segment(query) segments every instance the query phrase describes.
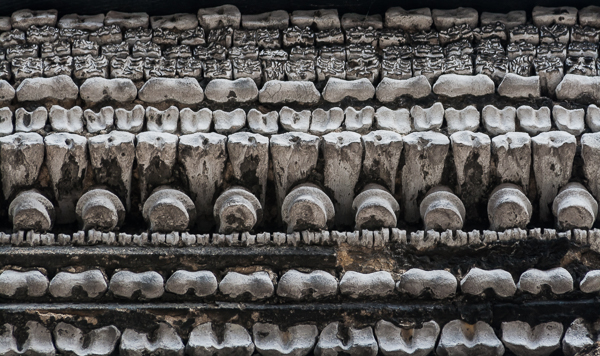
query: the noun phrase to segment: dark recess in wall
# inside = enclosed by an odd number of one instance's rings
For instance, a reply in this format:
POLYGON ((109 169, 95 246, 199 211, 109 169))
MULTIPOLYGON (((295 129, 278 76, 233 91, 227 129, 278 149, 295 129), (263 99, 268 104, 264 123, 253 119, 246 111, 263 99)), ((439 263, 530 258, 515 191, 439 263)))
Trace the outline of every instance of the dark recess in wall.
POLYGON ((480 11, 507 12, 513 10, 525 10, 530 11, 535 5, 546 6, 572 6, 580 8, 590 5, 600 5, 600 1, 588 0, 500 0, 492 1, 470 0, 422 0, 418 1, 398 0, 393 1, 385 0, 339 0, 317 1, 291 0, 211 0, 205 1, 183 0, 32 0, 0 0, 0 16, 9 16, 14 11, 21 9, 57 9, 61 16, 68 13, 90 14, 105 13, 111 10, 115 10, 128 12, 143 11, 153 15, 161 15, 182 12, 195 13, 199 8, 216 6, 226 3, 230 3, 239 7, 242 13, 250 14, 281 9, 290 11, 300 9, 337 8, 340 12, 375 13, 383 14, 387 8, 394 6, 400 6, 407 9, 423 7, 446 9, 460 7, 474 7, 480 11))

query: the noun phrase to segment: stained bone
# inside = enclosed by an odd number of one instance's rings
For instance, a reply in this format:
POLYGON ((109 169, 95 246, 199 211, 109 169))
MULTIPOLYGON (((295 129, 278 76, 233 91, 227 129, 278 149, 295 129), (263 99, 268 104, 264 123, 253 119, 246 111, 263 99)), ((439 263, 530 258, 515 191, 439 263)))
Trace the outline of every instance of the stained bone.
POLYGON ((178 190, 171 189, 165 185, 156 189, 148 198, 145 202, 143 208, 143 217, 149 225, 149 230, 160 232, 185 231, 195 223, 196 209, 192 200, 184 193, 178 190))
POLYGON ((53 226, 55 218, 55 209, 52 203, 45 197, 36 190, 29 190, 18 193, 9 206, 8 213, 14 230, 33 230, 43 232, 50 230, 53 226))
POLYGON ((20 290, 25 290, 24 294, 30 297, 40 297, 46 294, 49 283, 47 277, 38 271, 24 271, 4 270, 0 275, 0 294, 7 297, 13 297, 20 290))
POLYGON ((79 288, 84 292, 85 292, 88 298, 95 298, 100 296, 106 292, 108 286, 106 278, 100 270, 96 269, 78 273, 62 272, 57 273, 51 281, 49 285, 49 292, 53 297, 62 298, 68 298, 73 296, 74 288, 79 288))
POLYGON ((352 298, 383 297, 392 293, 395 287, 395 283, 390 273, 386 271, 382 271, 364 274, 362 273, 351 271, 347 271, 342 277, 339 284, 340 292, 344 295, 350 296, 352 298))
POLYGON ((252 300, 255 300, 267 298, 274 294, 274 287, 268 273, 260 271, 247 275, 235 272, 228 272, 219 284, 219 289, 223 294, 232 298, 236 298, 248 294, 250 295, 252 300))
POLYGON ((193 356, 206 356, 210 355, 221 356, 229 355, 242 356, 249 356, 253 354, 255 348, 250 335, 246 329, 239 325, 228 323, 225 324, 222 336, 222 338, 219 338, 213 327, 211 321, 195 327, 190 334, 189 340, 186 346, 186 354, 193 356))
POLYGON ((421 328, 414 328, 408 329, 397 327, 393 323, 382 320, 375 325, 375 331, 381 352, 385 355, 390 356, 427 356, 433 351, 440 331, 439 325, 434 321, 430 321, 424 322, 421 328))
POLYGON ((335 215, 334 206, 329 197, 319 188, 312 184, 306 183, 297 186, 287 195, 282 203, 281 213, 282 219, 286 224, 288 233, 310 229, 326 229, 332 222, 335 215))
POLYGON ((443 327, 439 343, 436 350, 437 354, 441 356, 464 355, 500 356, 504 354, 505 348, 495 334, 491 326, 483 321, 479 321, 474 324, 469 324, 461 320, 453 320, 443 327))
POLYGON ((539 270, 533 268, 528 270, 521 274, 517 287, 519 289, 534 294, 540 294, 543 286, 546 285, 551 289, 552 293, 557 294, 564 294, 573 290, 573 279, 570 273, 565 269, 561 267, 557 267, 546 271, 539 270))
POLYGON ((136 136, 136 157, 139 180, 141 201, 144 202, 152 190, 158 186, 169 183, 172 179, 172 173, 177 157, 177 148, 178 136, 169 133, 157 132, 142 132, 136 136))
POLYGON ((149 354, 172 355, 183 356, 184 352, 184 345, 180 338, 173 327, 165 323, 161 322, 158 328, 152 334, 140 332, 130 329, 125 329, 122 335, 119 350, 119 355, 130 356, 140 356, 149 354))
POLYGON ((46 124, 48 113, 47 109, 44 107, 39 107, 30 112, 23 108, 18 108, 15 112, 15 131, 20 132, 28 132, 37 131, 43 129, 46 124))
POLYGON ((3 325, 4 333, 0 335, 0 352, 7 355, 26 355, 49 356, 54 356, 56 353, 52 340, 52 336, 48 329, 41 324, 35 321, 28 321, 25 325, 24 331, 27 335, 27 340, 19 342, 14 335, 16 327, 8 323, 3 325))
POLYGON ((529 200, 520 187, 514 184, 508 183, 504 183, 495 188, 492 192, 488 201, 487 210, 491 230, 502 231, 512 228, 525 228, 528 224, 532 215, 532 206, 529 200))
POLYGON ((557 322, 551 322, 539 324, 532 328, 528 323, 519 321, 502 322, 502 340, 506 347, 518 356, 544 356, 549 355, 554 351, 560 348, 560 343, 563 332, 563 325, 557 322))
POLYGON ((559 194, 555 198, 552 207, 553 214, 556 218, 557 226, 560 230, 567 230, 575 228, 591 228, 595 221, 597 216, 598 208, 597 202, 581 183, 572 182, 560 189, 559 194))
POLYGON ((53 332, 56 347, 61 354, 76 356, 107 356, 112 354, 121 336, 121 332, 113 325, 103 327, 91 330, 89 333, 84 334, 82 330, 72 325, 60 321, 53 332))
MULTIPOLYGON (((161 275, 153 271, 137 273, 128 271, 120 271, 115 273, 110 280, 109 289, 115 296, 130 299, 138 298, 143 300, 159 298, 164 294, 164 289, 163 287, 164 281, 161 275)), ((123 349, 125 339, 125 337, 121 344, 121 348, 123 349)))
POLYGON ((250 192, 242 187, 235 186, 229 188, 219 196, 214 205, 214 215, 219 225, 219 233, 243 232, 252 230, 256 224, 262 220, 263 210, 259 200, 250 192))
POLYGON ((443 299, 453 296, 456 292, 458 282, 454 276, 449 272, 442 270, 427 271, 417 268, 413 268, 402 274, 400 281, 397 284, 397 289, 401 292, 406 293, 414 297, 418 297, 428 290, 435 299, 443 299))
POLYGON ((191 289, 197 297, 203 297, 211 295, 215 293, 218 287, 217 279, 211 271, 192 271, 178 270, 170 276, 165 285, 165 290, 168 292, 174 293, 178 295, 185 295, 191 289))
POLYGON ((298 325, 290 327, 282 331, 278 325, 262 323, 255 323, 252 328, 254 341, 256 349, 261 355, 282 356, 286 355, 295 356, 300 356, 307 355, 313 348, 316 342, 318 334, 318 328, 314 325, 298 325))
POLYGON ((510 273, 506 271, 498 269, 494 270, 484 270, 477 268, 472 268, 464 277, 461 281, 461 290, 465 293, 475 295, 480 295, 487 289, 492 289, 499 297, 509 297, 515 294, 517 288, 510 273))
POLYGON ((334 356, 343 353, 350 355, 356 355, 373 356, 377 355, 378 350, 378 346, 373 333, 373 329, 369 326, 362 328, 348 327, 348 339, 344 341, 338 334, 343 326, 338 322, 334 322, 329 324, 322 330, 315 348, 315 354, 322 356, 334 356))
POLYGON ((92 229, 109 231, 121 225, 125 218, 125 209, 120 199, 113 193, 105 189, 100 189, 96 188, 88 191, 79 198, 75 210, 80 224, 84 230, 92 229))
POLYGON ((281 297, 288 298, 295 300, 300 300, 308 297, 313 298, 322 298, 332 296, 337 294, 338 287, 338 283, 335 277, 324 271, 318 270, 307 273, 303 273, 296 270, 289 270, 280 278, 277 288, 277 295, 281 297))
POLYGON ((114 124, 114 110, 111 106, 107 106, 100 109, 98 113, 96 113, 90 109, 86 109, 83 114, 85 125, 88 133, 99 133, 105 130, 111 130, 114 124))

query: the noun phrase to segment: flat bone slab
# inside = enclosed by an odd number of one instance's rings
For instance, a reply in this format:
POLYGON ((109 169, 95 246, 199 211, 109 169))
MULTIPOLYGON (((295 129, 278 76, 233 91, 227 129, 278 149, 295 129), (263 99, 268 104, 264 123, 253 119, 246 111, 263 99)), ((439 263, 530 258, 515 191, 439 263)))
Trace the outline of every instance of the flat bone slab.
POLYGON ((557 322, 550 322, 537 325, 533 328, 526 322, 516 321, 502 323, 502 341, 506 347, 518 356, 545 356, 560 348, 561 344, 561 339, 563 332, 563 325, 557 322))
POLYGON ((135 84, 129 79, 120 78, 110 79, 95 77, 87 79, 80 87, 80 96, 84 101, 94 103, 105 101, 115 101, 125 103, 131 102, 136 99, 138 93, 135 84))
POLYGON ((386 77, 381 80, 376 89, 376 98, 381 102, 387 103, 392 102, 404 96, 411 97, 417 99, 429 96, 431 94, 432 88, 430 83, 425 76, 422 75, 407 79, 394 79, 386 77))
POLYGON ((449 97, 456 97, 468 95, 479 96, 494 94, 495 90, 494 82, 487 75, 480 74, 473 76, 469 75, 447 74, 443 74, 438 79, 433 86, 433 92, 436 94, 449 97))
POLYGON ((365 78, 349 81, 337 78, 330 78, 325 86, 323 90, 323 99, 329 102, 336 103, 341 101, 346 98, 351 98, 360 101, 365 101, 374 97, 375 93, 375 89, 373 85, 369 80, 365 78))
POLYGON ((541 96, 541 88, 539 76, 524 77, 513 73, 507 73, 498 87, 498 95, 513 98, 536 98, 541 96))
POLYGON ((562 100, 575 101, 580 100, 593 100, 594 102, 598 102, 600 98, 600 77, 596 76, 588 76, 572 74, 566 74, 556 88, 556 95, 557 99, 562 100))
POLYGON ((148 103, 158 103, 166 101, 172 101, 187 105, 197 104, 203 101, 204 97, 204 93, 198 82, 195 78, 160 78, 154 77, 146 81, 138 93, 139 99, 148 103))
POLYGON ((51 78, 28 78, 23 80, 16 90, 16 94, 18 101, 22 102, 31 101, 42 101, 47 99, 62 100, 73 100, 77 99, 80 90, 70 77, 66 75, 59 75, 51 78))
POLYGON ((229 101, 234 102, 247 102, 256 101, 258 98, 258 88, 255 82, 250 78, 240 78, 235 80, 219 79, 211 80, 206 87, 205 91, 206 99, 220 103, 224 103, 229 101))
POLYGON ((259 93, 259 102, 264 103, 277 103, 284 104, 288 103, 311 104, 315 104, 320 100, 321 95, 312 82, 302 81, 286 81, 272 80, 265 83, 259 93))

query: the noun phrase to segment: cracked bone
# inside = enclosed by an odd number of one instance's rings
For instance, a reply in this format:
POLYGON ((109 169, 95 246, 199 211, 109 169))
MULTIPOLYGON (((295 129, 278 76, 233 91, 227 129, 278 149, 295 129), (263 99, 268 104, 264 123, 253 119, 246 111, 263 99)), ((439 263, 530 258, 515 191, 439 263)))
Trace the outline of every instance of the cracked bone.
POLYGON ((474 324, 469 324, 461 320, 452 320, 443 327, 439 343, 436 350, 437 355, 443 356, 464 355, 497 356, 502 356, 505 351, 503 344, 496 336, 491 326, 483 321, 479 321, 474 324))
POLYGON ((532 11, 532 18, 534 25, 539 27, 544 26, 550 26, 556 24, 570 26, 574 26, 577 22, 577 16, 578 12, 577 8, 565 6, 561 7, 553 7, 535 6, 532 11))
MULTIPOLYGON (((597 89, 600 82, 598 76, 590 76, 574 74, 566 74, 556 87, 555 93, 558 100, 576 101, 579 100, 587 101, 591 100, 596 103, 597 103, 600 98, 600 90, 597 89)), ((18 89, 17 91, 17 97, 18 95, 18 89)))
POLYGON ((427 77, 423 75, 421 75, 407 79, 395 79, 387 77, 384 77, 378 85, 376 89, 376 96, 379 101, 383 103, 391 103, 404 96, 408 96, 417 99, 426 97, 430 95, 432 91, 432 87, 427 77))
POLYGON ((480 114, 476 107, 471 105, 459 110, 452 108, 446 108, 444 115, 446 121, 449 135, 461 131, 475 131, 478 129, 480 121, 480 114))
POLYGON ((262 323, 255 323, 252 328, 254 341, 256 350, 262 355, 275 356, 304 356, 310 353, 314 347, 318 336, 318 328, 314 325, 298 325, 292 326, 282 331, 278 325, 262 323))
POLYGON ((444 109, 442 104, 436 101, 431 107, 427 108, 423 108, 419 105, 415 105, 411 108, 410 113, 414 121, 414 127, 416 131, 422 131, 439 130, 443 123, 444 113, 444 109))
POLYGON ((15 131, 20 132, 29 132, 41 130, 45 127, 47 121, 48 113, 47 109, 44 107, 39 107, 32 111, 31 112, 21 107, 16 109, 15 114, 15 131))
POLYGON ((195 204, 199 224, 202 229, 210 228, 213 224, 212 213, 213 215, 213 201, 216 191, 221 187, 224 177, 224 169, 227 158, 226 143, 227 137, 216 133, 195 133, 197 134, 184 135, 180 136, 178 148, 178 160, 184 166, 187 183, 187 190, 195 204))
POLYGON ((367 229, 374 230, 384 228, 392 228, 397 226, 397 218, 400 208, 398 203, 395 198, 391 195, 387 189, 380 185, 371 183, 366 186, 361 193, 355 197, 352 204, 352 208, 356 211, 355 220, 355 230, 367 229))
POLYGON ((144 219, 149 225, 151 231, 161 232, 184 231, 194 224, 196 216, 196 209, 192 200, 184 193, 178 190, 170 188, 166 186, 161 186, 152 193, 145 202, 143 206, 143 215, 144 219))
POLYGON ((116 25, 123 29, 131 29, 140 27, 140 28, 144 29, 148 28, 149 22, 149 17, 147 13, 143 12, 135 12, 131 13, 114 11, 110 11, 106 14, 104 22, 105 26, 116 25))
POLYGON ((371 27, 380 31, 383 27, 382 16, 379 14, 366 15, 354 13, 346 13, 342 15, 341 22, 342 29, 347 30, 361 26, 363 26, 366 28, 371 27))
POLYGON ((144 123, 145 111, 144 107, 141 105, 136 105, 132 110, 128 110, 121 108, 116 108, 115 113, 116 128, 119 130, 136 133, 141 131, 144 123))
POLYGON ((540 76, 534 76, 526 77, 513 73, 507 73, 502 80, 498 87, 497 91, 499 95, 511 98, 537 98, 541 97, 541 91, 540 76))
POLYGON ((258 98, 258 88, 255 82, 250 78, 240 78, 235 80, 221 79, 215 79, 210 81, 206 87, 205 92, 206 98, 212 101, 220 103, 233 102, 239 103, 256 101, 258 98))
POLYGON ((53 333, 55 342, 56 349, 63 355, 83 356, 108 356, 112 354, 121 336, 121 332, 116 327, 112 325, 94 329, 85 334, 82 330, 72 325, 60 321, 54 329, 53 333))
POLYGON ((462 292, 467 294, 478 295, 482 294, 486 289, 492 289, 495 293, 497 295, 504 298, 513 296, 516 292, 517 288, 511 275, 509 272, 500 269, 490 270, 484 270, 474 267, 464 276, 460 283, 462 292))
POLYGON ((351 271, 346 271, 339 282, 339 286, 341 294, 354 298, 362 298, 383 297, 393 293, 395 287, 395 283, 390 273, 386 271, 382 271, 364 274, 362 273, 351 271))
POLYGON ((434 320, 424 322, 420 328, 415 328, 407 329, 399 327, 388 321, 380 320, 375 326, 375 334, 379 343, 379 348, 382 354, 386 356, 426 356, 431 354, 434 349, 440 330, 439 326, 434 320))
MULTIPOLYGON (((247 114, 247 118, 248 126, 252 132, 259 134, 272 135, 277 133, 279 129, 278 123, 279 121, 279 113, 276 111, 271 111, 264 113, 256 109, 250 109, 247 114)), ((343 112, 342 114, 342 121, 343 119, 343 112)))
POLYGON ((417 268, 413 268, 402 274, 396 288, 401 292, 406 293, 414 297, 418 297, 428 291, 434 299, 444 299, 455 295, 458 283, 456 277, 449 272, 444 270, 439 270, 427 271, 417 268))
POLYGON ((60 29, 74 29, 90 31, 95 31, 99 29, 104 26, 105 14, 85 15, 79 15, 74 13, 62 16, 58 22, 57 27, 60 29))
POLYGON ((125 218, 125 209, 120 199, 113 193, 105 189, 96 188, 88 191, 80 197, 77 203, 75 211, 78 219, 83 230, 95 229, 101 231, 110 231, 121 225, 125 218))
POLYGON ((87 109, 84 111, 83 116, 87 132, 90 133, 99 133, 106 130, 111 130, 114 124, 114 109, 110 106, 106 106, 101 108, 97 114, 92 109, 87 109))
POLYGON ((505 134, 509 132, 514 132, 516 129, 515 121, 516 115, 516 109, 511 106, 506 106, 501 110, 492 105, 486 105, 482 111, 482 121, 487 132, 494 136, 505 134))
POLYGON ((521 10, 517 10, 515 11, 510 11, 507 13, 499 13, 481 12, 480 18, 481 26, 493 25, 498 22, 504 25, 508 31, 509 30, 520 25, 524 25, 526 23, 527 13, 521 10))
POLYGON ((151 333, 138 332, 132 329, 125 329, 122 335, 119 350, 119 354, 125 356, 161 355, 180 356, 184 356, 184 345, 174 328, 168 324, 161 322, 157 330, 151 333))
POLYGON ((8 200, 19 188, 32 186, 37 180, 44 158, 44 154, 45 150, 42 136, 36 133, 18 133, 0 138, 0 170, 2 173, 2 185, 4 196, 8 200))
POLYGON ((585 116, 585 121, 587 125, 593 133, 600 131, 600 108, 594 104, 590 104, 587 109, 585 116))
POLYGON ((554 294, 564 294, 573 291, 573 279, 570 273, 565 269, 561 267, 558 267, 545 271, 533 268, 529 269, 521 274, 517 287, 518 289, 535 295, 541 293, 544 285, 548 286, 554 294))
POLYGON ((231 27, 235 29, 240 29, 241 15, 239 10, 236 6, 227 4, 225 5, 215 7, 199 9, 197 15, 198 20, 201 27, 207 30, 217 29, 218 28, 231 27))
POLYGON ((326 111, 320 108, 317 109, 312 112, 312 118, 310 124, 309 133, 316 135, 324 135, 331 132, 335 131, 340 128, 342 123, 344 120, 344 112, 340 107, 335 107, 326 111))
POLYGON ((170 133, 156 132, 147 131, 141 133, 136 136, 136 155, 141 202, 145 201, 149 193, 148 192, 161 185, 169 183, 172 179, 172 173, 177 157, 177 147, 178 137, 170 133))
POLYGON ((48 10, 37 10, 24 9, 13 12, 11 16, 11 23, 13 28, 23 30, 27 30, 31 26, 46 26, 55 27, 57 20, 58 11, 54 9, 48 10))
POLYGON ((8 135, 12 134, 14 130, 13 125, 13 113, 10 108, 6 107, 2 107, 4 108, 0 108, 0 136, 8 135))
POLYGON ((80 86, 80 96, 85 102, 92 103, 96 103, 106 101, 115 101, 121 103, 129 103, 135 100, 138 94, 137 88, 131 79, 119 78, 110 79, 95 77, 84 80, 86 81, 80 86))
POLYGON ((341 26, 337 9, 318 9, 316 10, 297 10, 293 11, 290 17, 290 22, 292 26, 298 26, 302 28, 315 26, 318 31, 324 31, 334 29, 339 29, 341 26))
POLYGON ((74 296, 74 288, 78 288, 84 292, 88 298, 95 298, 104 294, 108 287, 107 281, 103 273, 100 270, 96 269, 78 273, 60 272, 56 274, 49 284, 49 291, 52 296, 58 298, 69 298, 74 296))
POLYGON ((378 352, 378 345, 373 333, 373 329, 369 326, 362 328, 356 328, 351 326, 347 327, 343 326, 338 322, 332 322, 322 330, 315 348, 315 355, 322 356, 335 356, 340 354, 368 356, 376 356, 378 352), (340 328, 347 328, 347 338, 340 337, 340 328))
POLYGON ((583 159, 583 171, 591 192, 596 200, 600 199, 600 177, 597 168, 600 163, 600 133, 587 133, 581 136, 581 155, 583 159))
POLYGON ((195 112, 189 108, 183 108, 179 113, 180 120, 181 124, 181 130, 182 134, 191 134, 199 132, 209 132, 212 122, 213 117, 213 113, 210 109, 206 108, 202 108, 195 112))
POLYGON ((403 147, 403 140, 401 135, 392 131, 378 130, 369 133, 361 137, 364 148, 364 158, 362 166, 362 171, 370 181, 381 181, 393 195, 395 191, 395 184, 398 168, 403 147))
POLYGON ((565 333, 562 343, 562 351, 565 356, 573 356, 585 348, 592 346, 594 343, 592 327, 582 318, 577 318, 570 324, 565 333))
POLYGON ((289 15, 287 11, 283 10, 278 10, 274 11, 258 14, 254 14, 242 15, 242 28, 247 29, 253 30, 265 28, 266 29, 273 29, 284 30, 288 28, 289 22, 289 15))
POLYGON ((71 223, 76 221, 77 216, 75 211, 77 202, 82 193, 83 186, 83 182, 87 169, 88 164, 87 155, 87 139, 83 136, 67 133, 54 133, 45 137, 44 141, 46 149, 46 165, 48 169, 51 184, 57 204, 57 223, 71 223))
POLYGON ((473 96, 481 96, 490 95, 495 93, 495 86, 492 79, 486 75, 482 74, 472 75, 442 74, 433 85, 432 90, 435 94, 452 98, 468 95, 473 96))
POLYGON ((437 186, 430 189, 422 201, 420 205, 419 211, 424 224, 425 231, 432 230, 460 230, 464 224, 465 218, 465 208, 462 202, 448 187, 442 186, 437 186))
POLYGON ((319 270, 312 271, 309 273, 303 273, 292 269, 283 274, 279 280, 277 288, 277 294, 279 297, 288 298, 295 300, 301 300, 307 298, 323 298, 335 296, 338 290, 338 282, 336 278, 329 273, 319 270))
POLYGON ((492 192, 488 200, 487 209, 488 218, 490 222, 490 230, 503 231, 507 229, 520 228, 525 229, 529 223, 532 215, 532 206, 529 200, 521 188, 517 185, 509 183, 504 183, 496 187, 492 192))
POLYGON ((517 108, 517 117, 519 121, 519 126, 526 132, 531 135, 536 135, 542 132, 549 131, 551 128, 550 109, 547 107, 542 107, 539 109, 533 109, 532 107, 523 105, 517 108))
POLYGON ((437 9, 432 10, 432 19, 438 31, 445 31, 451 27, 463 24, 467 24, 472 28, 477 28, 479 17, 478 11, 472 8, 458 7, 459 8, 443 10, 437 9))
POLYGON ((551 209, 559 188, 565 185, 571 177, 572 167, 576 149, 576 138, 567 132, 555 131, 540 134, 532 138, 533 158, 533 170, 536 181, 539 196, 540 216, 541 221, 549 221, 551 217, 551 209))
POLYGON ((115 296, 130 299, 138 299, 147 300, 161 297, 164 293, 164 281, 162 276, 156 272, 152 271, 136 273, 129 271, 119 271, 114 274, 110 280, 109 289, 115 296))
POLYGON ((246 123, 246 114, 244 110, 240 108, 234 110, 229 112, 227 111, 219 110, 213 111, 214 128, 217 133, 224 134, 230 134, 234 133, 238 131, 244 127, 246 123))
POLYGON ((249 333, 244 327, 236 324, 226 323, 222 331, 216 331, 220 329, 213 328, 212 323, 208 322, 195 327, 190 334, 188 343, 186 346, 186 354, 192 356, 225 356, 229 355, 238 356, 249 356, 253 354, 255 348, 249 333))
POLYGON ((20 290, 25 290, 24 294, 28 297, 40 297, 46 294, 49 283, 47 277, 37 270, 29 271, 24 271, 4 270, 0 275, 0 295, 7 297, 14 297, 20 290))
POLYGON ((153 77, 146 81, 138 93, 138 98, 147 103, 158 103, 166 101, 173 101, 181 104, 188 105, 198 104, 204 100, 204 93, 196 78, 185 77, 187 78, 169 78, 153 77))
POLYGON ((150 16, 150 24, 151 28, 155 30, 160 28, 161 29, 176 31, 181 31, 192 30, 198 27, 198 20, 196 15, 189 13, 176 13, 171 15, 159 16, 150 16))
MULTIPOLYGON (((406 134, 410 133, 412 129, 411 124, 410 113, 408 109, 400 108, 402 109, 392 110, 386 107, 382 106, 375 111, 375 125, 378 130, 387 130, 395 132, 401 134, 406 134)), ((314 113, 313 115, 313 122, 314 120, 314 113)))
POLYGON ((270 297, 274 294, 274 287, 268 272, 258 271, 247 275, 235 272, 228 272, 219 284, 219 289, 221 293, 231 298, 237 298, 247 294, 254 300, 264 299, 270 297))
POLYGON ((591 229, 596 219, 598 212, 598 203, 582 184, 575 182, 571 182, 562 187, 558 194, 554 199, 552 206, 552 212, 556 219, 557 226, 560 230, 583 229, 591 229))
POLYGON ((431 10, 428 8, 422 8, 407 10, 400 7, 390 7, 385 14, 385 26, 389 28, 399 28, 411 32, 415 32, 429 30, 433 24, 433 20, 431 14, 431 10))
POLYGON ((191 289, 196 297, 203 297, 212 295, 217 291, 218 285, 217 279, 213 273, 209 271, 192 271, 178 270, 170 276, 165 285, 165 291, 179 295, 186 295, 191 289))
POLYGON ((554 105, 552 111, 552 115, 554 119, 554 122, 559 130, 564 131, 577 136, 583 133, 585 129, 584 119, 585 113, 585 109, 575 109, 569 110, 559 105, 554 105))
POLYGON ((16 94, 18 102, 34 101, 38 102, 48 99, 61 100, 76 100, 80 90, 70 77, 66 75, 59 75, 49 78, 43 78, 39 77, 33 78, 27 78, 23 80, 16 90, 16 94))
POLYGON ((363 148, 361 140, 361 136, 357 133, 347 131, 339 133, 331 133, 324 136, 322 140, 324 161, 324 185, 332 191, 335 209, 335 222, 337 226, 341 226, 346 225, 351 222, 354 215, 352 204, 354 197, 354 189, 358 181, 361 169, 363 152, 363 148))
POLYGON ((308 183, 304 183, 291 190, 282 203, 281 214, 283 222, 286 223, 288 233, 295 231, 303 231, 309 229, 321 230, 326 229, 330 225, 334 218, 335 214, 334 206, 331 200, 320 188, 313 184, 308 183))
POLYGON ((57 105, 53 105, 50 110, 49 115, 51 125, 53 130, 61 132, 82 133, 83 129, 83 113, 82 109, 78 105, 70 109, 66 109, 62 107, 57 105))
POLYGON ((260 203, 264 206, 266 195, 267 180, 269 161, 269 139, 259 134, 240 132, 228 136, 227 141, 227 150, 229 158, 233 171, 233 176, 239 184, 245 187, 256 196, 260 198, 260 203))
POLYGON ((259 103, 276 103, 285 104, 289 103, 310 104, 317 104, 321 98, 321 93, 316 88, 313 82, 305 81, 290 81, 270 80, 265 83, 259 92, 259 103))
POLYGON ((532 328, 528 323, 520 321, 513 321, 511 322, 503 322, 501 326, 502 328, 502 341, 507 348, 518 356, 548 356, 554 351, 560 348, 560 344, 563 332, 563 325, 557 322, 551 322, 539 324, 532 328))
POLYGON ((175 133, 178 127, 179 115, 179 111, 176 106, 172 106, 164 110, 159 110, 153 107, 147 107, 145 112, 146 120, 146 127, 148 131, 151 131, 165 133, 175 133))
POLYGON ((375 112, 372 106, 368 106, 364 107, 359 110, 357 110, 350 106, 345 111, 345 118, 344 125, 346 130, 350 131, 354 131, 360 133, 368 133, 370 130, 372 125, 375 112))
POLYGON ((301 133, 287 133, 285 134, 273 135, 270 140, 270 152, 273 163, 273 171, 275 178, 276 194, 278 205, 280 209, 288 191, 291 187, 309 177, 312 172, 316 167, 319 154, 320 138, 309 134, 301 133))
POLYGON ((417 133, 412 133, 404 137, 405 164, 402 170, 402 194, 404 201, 404 208, 405 220, 411 223, 415 223, 419 221, 420 215, 417 203, 417 199, 424 194, 430 188, 440 183, 442 178, 446 156, 448 152, 450 144, 448 137, 440 133, 430 132, 419 132, 417 133))
POLYGON ((35 190, 29 190, 18 193, 15 198, 11 201, 8 211, 9 217, 15 231, 24 230, 24 231, 31 230, 42 232, 52 229, 55 217, 55 210, 53 204, 45 197, 35 190))
MULTIPOLYGON (((4 355, 24 355, 47 356, 55 356, 56 352, 50 331, 43 325, 35 321, 28 321, 22 331, 27 334, 27 338, 23 343, 22 338, 20 341, 14 336, 17 332, 16 327, 7 323, 1 326, 3 332, 0 336, 0 352, 4 355)), ((23 333, 17 333, 21 335, 23 333)))
POLYGON ((483 202, 490 179, 491 143, 489 136, 483 133, 476 133, 468 131, 460 131, 451 135, 450 137, 457 178, 457 193, 465 205, 469 216, 475 218, 479 216, 479 207, 483 202))
POLYGON ((354 80, 345 80, 331 77, 327 82, 323 90, 322 94, 325 101, 333 103, 339 102, 346 98, 350 98, 359 101, 365 101, 374 97, 375 93, 375 88, 369 80, 365 78, 354 80))
POLYGON ((258 222, 262 221, 263 210, 259 200, 248 190, 239 186, 233 186, 224 191, 217 199, 214 206, 214 216, 218 223, 219 227, 219 233, 226 234, 234 232, 242 232, 251 231, 258 222))
POLYGON ((497 136, 492 139, 492 157, 494 164, 493 174, 497 177, 504 183, 514 183, 523 187, 526 192, 530 181, 531 160, 532 162, 531 149, 531 138, 527 133, 515 132, 511 132, 506 134, 497 136))
POLYGON ((113 131, 109 134, 93 136, 88 139, 89 160, 93 170, 95 183, 108 186, 121 200, 125 202, 125 206, 129 211, 130 205, 131 184, 133 163, 135 158, 135 144, 134 146, 135 135, 125 132, 113 131))
POLYGON ((279 121, 281 125, 284 129, 288 131, 299 132, 303 132, 305 133, 309 131, 310 124, 311 118, 311 110, 303 110, 298 112, 286 106, 284 106, 279 112, 279 121))

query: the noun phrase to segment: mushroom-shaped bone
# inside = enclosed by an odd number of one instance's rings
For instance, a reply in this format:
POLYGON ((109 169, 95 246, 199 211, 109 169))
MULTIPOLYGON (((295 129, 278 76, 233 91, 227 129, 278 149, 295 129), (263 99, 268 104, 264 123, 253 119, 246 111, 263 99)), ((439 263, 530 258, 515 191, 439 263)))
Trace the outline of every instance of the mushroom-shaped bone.
POLYGON ((564 230, 577 229, 588 229, 592 227, 596 219, 598 211, 598 205, 596 201, 583 185, 575 182, 567 183, 560 191, 558 195, 554 198, 552 209, 553 213, 556 218, 556 222, 558 229, 564 230))
POLYGON ((352 206, 356 213, 355 218, 356 230, 365 229, 375 230, 381 228, 389 228, 396 227, 397 223, 397 217, 400 207, 395 198, 381 185, 371 183, 366 186, 360 194, 355 197, 352 206))
POLYGON ((82 195, 79 199, 76 206, 76 213, 81 226, 85 230, 92 229, 104 231, 109 231, 114 229, 123 223, 125 216, 125 209, 123 204, 115 194, 105 189, 99 188, 94 188, 82 195))
POLYGON ((423 221, 425 230, 458 230, 462 228, 465 218, 465 208, 461 200, 446 186, 438 186, 429 190, 420 205, 420 214, 423 221))
POLYGON ((259 201, 251 192, 244 188, 239 186, 234 186, 223 192, 216 201, 213 210, 214 216, 219 224, 219 233, 243 232, 251 230, 262 218, 262 207, 259 201))
POLYGON ((36 190, 28 190, 18 194, 9 206, 9 216, 13 224, 14 231, 21 230, 49 231, 53 226, 55 215, 55 210, 53 204, 45 197, 36 190))
POLYGON ((514 184, 506 183, 498 186, 494 189, 488 201, 487 210, 491 230, 500 231, 513 228, 525 228, 529 222, 532 214, 532 206, 529 200, 520 187, 514 184))
POLYGON ((183 231, 191 227, 195 219, 196 211, 193 201, 184 193, 178 190, 170 188, 165 185, 156 189, 145 202, 143 208, 143 217, 149 225, 150 231, 164 232, 183 231))
POLYGON ((290 192, 285 198, 282 205, 282 219, 287 225, 289 232, 311 229, 326 229, 328 224, 332 222, 335 214, 334 206, 330 199, 320 188, 313 184, 307 183, 298 186, 290 191, 290 192))

